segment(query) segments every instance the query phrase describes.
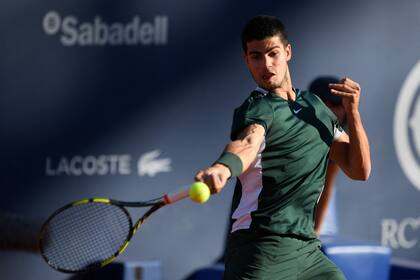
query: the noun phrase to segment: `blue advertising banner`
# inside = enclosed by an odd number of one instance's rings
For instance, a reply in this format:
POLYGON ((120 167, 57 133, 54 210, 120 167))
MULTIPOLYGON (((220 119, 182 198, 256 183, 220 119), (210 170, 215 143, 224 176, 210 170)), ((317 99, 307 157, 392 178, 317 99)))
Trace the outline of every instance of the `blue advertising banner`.
MULTIPOLYGON (((43 222, 56 208, 74 200, 91 197, 106 197, 131 201, 150 199, 191 185, 196 171, 212 163, 228 143, 233 110, 256 88, 243 60, 240 38, 242 26, 255 14, 277 15, 286 25, 293 52, 290 68, 294 87, 305 89, 316 76, 327 75, 352 78, 362 85, 361 114, 370 141, 373 167, 371 176, 367 182, 352 181, 340 173, 336 183, 338 231, 340 236, 354 240, 372 241, 390 247, 394 259, 420 264, 420 1, 302 1, 242 1, 127 1, 107 3, 100 1, 45 1, 8 0, 0 2, 0 75, 1 185, 0 212, 43 222)), ((195 269, 214 263, 223 253, 234 181, 203 206, 187 201, 162 209, 143 226, 119 260, 160 261, 163 279, 183 279, 195 269)), ((37 254, 9 250, 0 252, 0 273, 3 279, 68 279, 68 275, 52 271, 37 254)))

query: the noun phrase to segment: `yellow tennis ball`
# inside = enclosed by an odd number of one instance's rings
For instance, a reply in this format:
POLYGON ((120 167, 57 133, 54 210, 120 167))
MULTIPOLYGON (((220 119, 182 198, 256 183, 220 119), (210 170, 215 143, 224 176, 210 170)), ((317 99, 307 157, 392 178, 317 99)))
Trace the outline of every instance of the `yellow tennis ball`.
POLYGON ((201 182, 194 182, 189 189, 189 195, 192 201, 199 203, 205 203, 209 198, 211 193, 209 188, 205 183, 201 182))

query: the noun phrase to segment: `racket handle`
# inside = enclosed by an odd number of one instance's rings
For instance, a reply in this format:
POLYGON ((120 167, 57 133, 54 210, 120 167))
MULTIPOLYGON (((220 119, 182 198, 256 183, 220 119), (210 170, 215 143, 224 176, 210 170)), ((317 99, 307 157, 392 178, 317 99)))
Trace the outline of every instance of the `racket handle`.
POLYGON ((171 204, 179 201, 188 197, 189 197, 189 189, 186 189, 174 194, 166 194, 163 198, 166 204, 171 204))

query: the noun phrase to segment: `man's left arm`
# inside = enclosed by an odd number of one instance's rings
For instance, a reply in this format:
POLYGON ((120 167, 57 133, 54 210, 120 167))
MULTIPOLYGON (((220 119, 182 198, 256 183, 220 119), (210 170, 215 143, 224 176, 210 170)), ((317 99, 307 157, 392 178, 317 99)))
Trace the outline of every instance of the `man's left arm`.
POLYGON ((337 163, 347 176, 356 180, 367 180, 370 174, 371 168, 370 150, 367 136, 363 126, 359 110, 359 102, 361 90, 360 85, 348 78, 344 78, 337 84, 330 84, 331 93, 342 97, 343 106, 346 112, 348 128, 348 134, 343 132, 340 137, 333 142, 330 151, 330 158, 337 163))

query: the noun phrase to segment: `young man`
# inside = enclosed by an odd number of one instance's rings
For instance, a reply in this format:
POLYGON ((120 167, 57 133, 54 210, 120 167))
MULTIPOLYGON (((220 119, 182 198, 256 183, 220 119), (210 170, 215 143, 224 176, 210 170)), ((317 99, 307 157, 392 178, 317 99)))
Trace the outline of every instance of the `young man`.
POLYGON ((362 180, 366 180, 370 173, 370 156, 368 140, 363 128, 358 108, 360 92, 360 85, 347 78, 330 86, 332 93, 342 97, 348 123, 349 135, 342 131, 335 116, 318 97, 310 93, 296 89, 292 85, 288 64, 292 56, 292 51, 283 25, 277 18, 269 16, 257 16, 249 21, 244 28, 242 38, 245 62, 258 86, 241 106, 235 110, 231 136, 232 141, 228 144, 219 159, 211 166, 198 172, 195 179, 207 183, 214 194, 220 192, 230 177, 238 177, 232 204, 232 227, 225 255, 225 279, 345 279, 340 270, 323 255, 319 248, 319 242, 314 231, 314 209, 324 183, 328 159, 333 159, 350 178, 362 180))

